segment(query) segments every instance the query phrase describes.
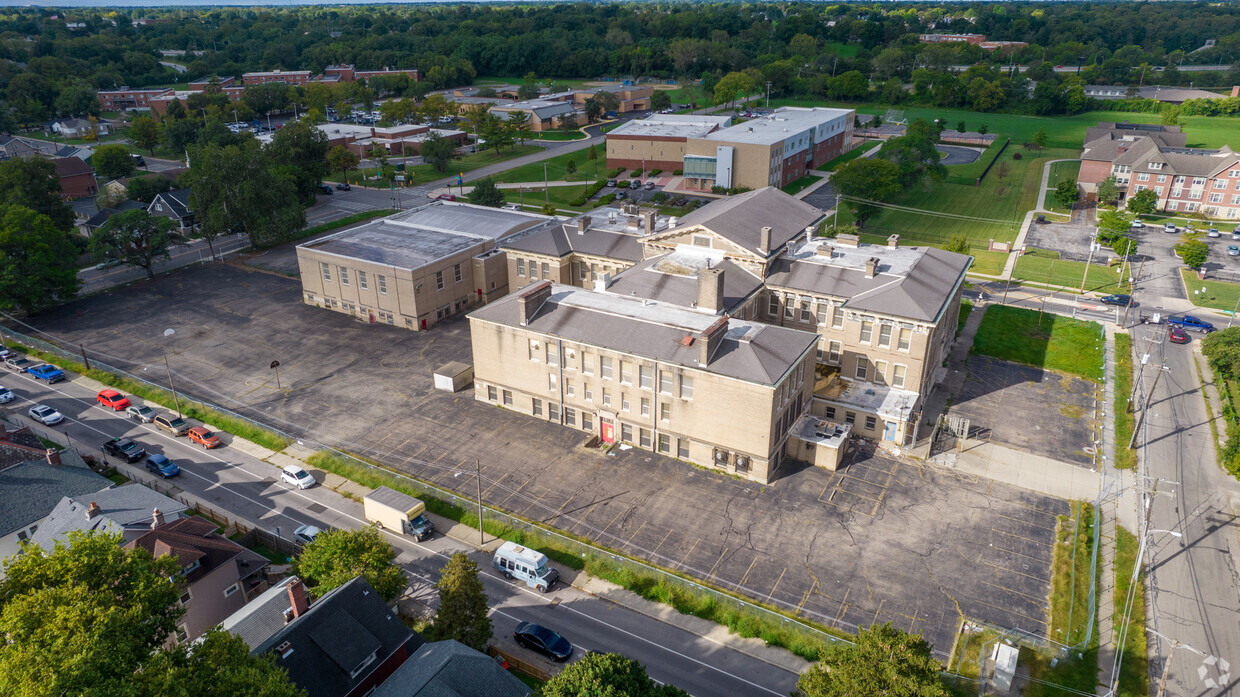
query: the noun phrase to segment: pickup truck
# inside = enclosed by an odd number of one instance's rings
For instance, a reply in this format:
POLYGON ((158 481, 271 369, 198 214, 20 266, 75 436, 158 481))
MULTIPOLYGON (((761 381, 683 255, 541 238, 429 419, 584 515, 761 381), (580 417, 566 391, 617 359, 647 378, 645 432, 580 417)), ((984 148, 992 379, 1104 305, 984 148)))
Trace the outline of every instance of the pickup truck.
POLYGON ((1205 333, 1209 333, 1216 330, 1215 326, 1209 322, 1191 315, 1169 315, 1166 320, 1167 324, 1180 327, 1185 330, 1193 330, 1205 333))
POLYGON ((112 456, 125 459, 128 463, 133 463, 141 459, 145 454, 144 449, 133 441, 128 439, 115 438, 103 443, 102 448, 105 453, 112 456))
POLYGON ((66 379, 65 373, 57 367, 51 364, 44 364, 28 368, 27 372, 31 375, 40 380, 44 380, 50 384, 62 381, 66 379))

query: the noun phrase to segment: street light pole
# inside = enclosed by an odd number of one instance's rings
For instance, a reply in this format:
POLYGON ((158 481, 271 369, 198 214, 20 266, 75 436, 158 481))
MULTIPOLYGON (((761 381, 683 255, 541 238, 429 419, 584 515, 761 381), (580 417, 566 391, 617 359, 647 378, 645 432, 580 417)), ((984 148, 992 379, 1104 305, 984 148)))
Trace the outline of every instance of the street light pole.
POLYGON ((480 544, 485 544, 485 536, 483 522, 483 508, 480 469, 480 459, 475 457, 476 469, 477 496, 479 519, 480 544))
MULTIPOLYGON (((182 416, 181 409, 179 405, 179 399, 176 392, 167 356, 167 352, 165 350, 164 359, 170 385, 179 418, 182 416)), ((164 331, 164 336, 169 338, 175 334, 175 330, 170 328, 164 331)))

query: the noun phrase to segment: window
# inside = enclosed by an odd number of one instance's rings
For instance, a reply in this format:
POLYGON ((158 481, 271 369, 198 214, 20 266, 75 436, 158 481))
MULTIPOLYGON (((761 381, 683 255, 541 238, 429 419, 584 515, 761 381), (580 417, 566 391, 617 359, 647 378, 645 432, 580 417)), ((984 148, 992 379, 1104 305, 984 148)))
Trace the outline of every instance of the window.
POLYGON ((580 262, 579 267, 579 279, 584 282, 588 278, 589 272, 589 265, 580 262))
POLYGON ((463 277, 461 263, 454 264, 454 279, 456 283, 460 283, 463 277))
POLYGON ((873 431, 876 426, 876 418, 873 416, 866 416, 865 421, 865 429, 869 431, 873 431))
POLYGON ((651 430, 644 428, 639 428, 639 447, 649 449, 651 446, 651 430))
POLYGON ((803 322, 812 322, 814 319, 810 305, 810 301, 807 297, 800 300, 800 320, 803 322))
POLYGON ((681 381, 680 399, 692 400, 694 387, 694 379, 690 376, 682 374, 681 381))
POLYGON ((541 416, 543 413, 543 405, 541 399, 533 398, 532 401, 532 412, 534 416, 541 416))
POLYGON ((1240 194, 1235 194, 1237 195, 1232 195, 1231 200, 1231 205, 1240 205, 1240 194))
POLYGON ((224 597, 229 597, 233 594, 239 589, 238 584, 233 584, 224 590, 224 597))
POLYGON ((660 371, 659 376, 659 393, 670 395, 673 394, 673 389, 674 375, 668 371, 660 371))
POLYGON ((884 324, 880 326, 879 347, 889 348, 891 344, 892 325, 888 324, 884 324))
POLYGON ((542 279, 549 279, 549 264, 546 262, 542 262, 541 265, 542 279))
POLYGON ((496 401, 498 393, 496 386, 488 386, 487 391, 488 401, 496 401))
POLYGON ((653 390, 654 370, 652 366, 639 366, 639 388, 646 390, 653 390))
POLYGON ((873 322, 869 320, 863 320, 861 325, 860 340, 861 343, 869 344, 872 340, 872 334, 873 322))
POLYGON ((882 384, 885 378, 887 365, 887 361, 875 361, 874 366, 874 370, 873 381, 882 384))
POLYGON ((387 290, 386 277, 383 275, 376 275, 377 281, 378 290, 380 294, 387 294, 387 290))
POLYGON ((903 388, 905 383, 906 366, 899 364, 895 364, 893 367, 893 371, 891 383, 892 386, 898 388, 903 388))
POLYGON ((602 356, 600 358, 600 364, 601 378, 611 380, 614 375, 613 370, 613 361, 612 357, 602 356))
POLYGON ((593 430, 593 416, 591 413, 583 411, 581 415, 581 428, 584 430, 593 430))
POLYGON ((856 413, 849 411, 845 411, 845 422, 850 425, 854 425, 856 418, 856 413))
POLYGON ((867 379, 868 367, 868 362, 865 356, 857 356, 856 360, 855 375, 856 379, 863 380, 867 379))
POLYGON ((566 396, 571 397, 575 397, 575 388, 572 380, 565 380, 564 383, 566 396))
POLYGON ((842 329, 844 322, 844 311, 842 306, 836 306, 833 311, 832 324, 832 329, 842 329))
POLYGON ((548 376, 548 389, 553 392, 557 390, 558 386, 557 375, 554 373, 549 373, 548 376))
POLYGON ((368 282, 367 275, 365 271, 358 270, 358 278, 359 288, 363 290, 368 290, 368 282))
POLYGON ((588 402, 592 402, 593 397, 592 388, 588 382, 583 382, 583 399, 588 402))
POLYGON ((548 402, 548 416, 550 420, 558 423, 560 420, 560 405, 555 402, 548 402))
POLYGON ((444 290, 444 280, 442 271, 437 271, 435 274, 435 282, 437 290, 444 290))
POLYGON ((1203 187, 1207 180, 1203 177, 1195 177, 1192 182, 1192 186, 1197 187, 1203 187))
POLYGON ((1161 174, 1157 176, 1156 181, 1159 183, 1164 183, 1167 181, 1168 177, 1167 175, 1161 174))
POLYGON ((684 459, 689 458, 689 439, 677 438, 677 457, 684 459))
POLYGON ((610 393, 605 387, 602 391, 602 402, 603 406, 607 407, 611 407, 612 402, 610 393))
POLYGON ((518 277, 525 277, 525 260, 521 258, 517 258, 516 263, 517 273, 518 277))
POLYGON ((907 328, 901 328, 899 332, 897 349, 905 351, 910 350, 911 340, 911 329, 907 328))
POLYGON ((547 366, 557 367, 559 364, 559 349, 557 343, 549 341, 547 345, 547 366))
POLYGON ((651 403, 649 398, 645 397, 640 397, 640 412, 643 417, 649 417, 651 412, 651 403))
POLYGON ((1234 169, 1228 171, 1228 177, 1233 178, 1240 178, 1240 169, 1234 169))
POLYGON ((835 364, 839 364, 841 356, 841 351, 842 347, 840 341, 830 341, 828 345, 827 360, 830 363, 835 364))
POLYGON ((692 235, 692 244, 695 246, 711 248, 711 240, 709 236, 701 235, 692 235))
MULTIPOLYGON (((1149 181, 1150 176, 1149 173, 1141 172, 1137 174, 1136 180, 1144 182, 1145 181, 1149 181)), ((1150 164, 1155 164, 1154 162, 1150 164)))
POLYGON ((796 307, 796 299, 794 295, 784 299, 784 314, 787 319, 791 320, 795 319, 796 307))
POLYGON ((322 275, 324 281, 331 281, 331 277, 330 266, 326 263, 321 263, 322 275))
POLYGON ((669 403, 663 402, 660 405, 660 420, 665 422, 669 422, 671 413, 671 407, 669 403))
POLYGON ((1214 189, 1227 189, 1227 180, 1217 179, 1214 182, 1214 189))
POLYGON ((621 360, 620 363, 620 382, 623 384, 628 385, 632 384, 632 379, 631 370, 632 364, 621 360))
POLYGON ((529 342, 529 359, 535 362, 539 362, 541 358, 541 344, 538 340, 530 339, 529 342))
POLYGON ((188 636, 187 629, 185 625, 180 625, 175 629, 176 639, 178 643, 183 643, 188 640, 188 636))
POLYGON ((620 396, 621 396, 621 410, 628 413, 631 409, 630 401, 627 393, 622 392, 620 396))
POLYGON ((658 452, 666 454, 670 452, 671 437, 666 434, 659 434, 657 441, 658 446, 657 448, 658 452))
POLYGON ((339 267, 340 280, 341 284, 346 286, 349 285, 348 269, 343 267, 339 267))
POLYGON ((565 407, 564 410, 564 423, 569 426, 576 427, 576 412, 573 408, 565 407))
POLYGON ((1183 194, 1183 189, 1181 188, 1173 187, 1171 193, 1171 197, 1181 197, 1183 194))
POLYGON ((633 440, 632 425, 625 423, 621 423, 621 438, 622 442, 631 443, 633 440))
POLYGON ((1209 199, 1209 203, 1222 203, 1223 199, 1223 194, 1217 193, 1211 193, 1209 199))
POLYGON ((506 406, 513 406, 513 396, 511 390, 503 390, 503 404, 506 406))
POLYGON ((183 606, 188 605, 192 598, 191 590, 188 587, 181 592, 179 599, 179 604, 183 606))
POLYGON ((824 413, 827 419, 831 419, 832 420, 836 418, 836 410, 834 406, 827 406, 824 413))
POLYGON ((816 322, 819 326, 826 326, 827 322, 827 317, 829 309, 829 305, 825 303, 820 303, 817 305, 816 322))
POLYGON ((593 356, 587 353, 582 355, 582 371, 583 375, 590 376, 594 375, 594 369, 593 356))
POLYGON ((779 295, 772 293, 769 297, 768 314, 771 316, 778 316, 780 309, 779 295))

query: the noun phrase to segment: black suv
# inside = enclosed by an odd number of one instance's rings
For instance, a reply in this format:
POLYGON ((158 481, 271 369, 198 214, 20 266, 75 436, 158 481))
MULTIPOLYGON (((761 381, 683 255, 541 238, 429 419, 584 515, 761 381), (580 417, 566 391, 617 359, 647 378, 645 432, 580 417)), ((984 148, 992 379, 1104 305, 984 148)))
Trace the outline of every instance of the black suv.
POLYGON ((129 463, 133 463, 141 459, 145 454, 144 449, 136 443, 128 439, 115 438, 103 444, 102 448, 105 453, 116 457, 125 459, 129 463))

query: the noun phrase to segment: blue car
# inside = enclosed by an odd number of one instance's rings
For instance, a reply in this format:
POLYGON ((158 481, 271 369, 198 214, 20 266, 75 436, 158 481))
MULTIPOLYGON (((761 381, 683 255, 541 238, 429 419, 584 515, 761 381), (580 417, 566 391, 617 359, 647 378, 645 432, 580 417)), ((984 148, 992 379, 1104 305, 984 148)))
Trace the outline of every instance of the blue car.
POLYGON ((155 454, 148 457, 146 461, 146 469, 152 473, 161 475, 164 478, 169 478, 177 475, 181 472, 179 466, 174 462, 162 455, 155 454))
POLYGON ((35 367, 28 368, 27 372, 36 378, 48 382, 49 384, 59 382, 65 380, 65 373, 54 365, 48 364, 43 364, 35 367))

